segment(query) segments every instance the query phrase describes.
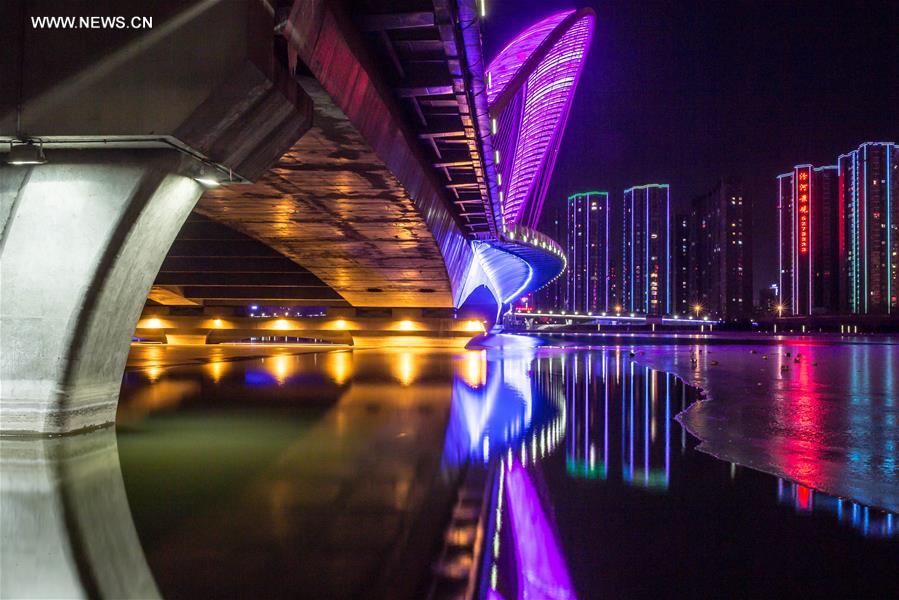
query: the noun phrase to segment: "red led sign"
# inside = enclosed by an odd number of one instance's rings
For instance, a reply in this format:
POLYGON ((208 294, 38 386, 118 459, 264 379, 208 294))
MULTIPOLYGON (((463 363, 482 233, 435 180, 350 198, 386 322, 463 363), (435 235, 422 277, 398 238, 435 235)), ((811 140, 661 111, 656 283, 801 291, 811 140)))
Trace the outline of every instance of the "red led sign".
POLYGON ((798 217, 797 221, 798 235, 798 246, 800 254, 808 254, 810 234, 809 229, 809 220, 810 204, 809 200, 810 188, 810 168, 798 169, 797 176, 796 192, 798 217))

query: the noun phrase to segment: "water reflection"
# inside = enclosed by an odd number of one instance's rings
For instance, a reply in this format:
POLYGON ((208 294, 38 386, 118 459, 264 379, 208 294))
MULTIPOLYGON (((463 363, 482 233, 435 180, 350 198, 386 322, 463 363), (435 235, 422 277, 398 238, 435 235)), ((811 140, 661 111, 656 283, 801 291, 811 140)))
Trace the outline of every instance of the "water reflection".
POLYGON ((413 597, 426 575, 433 541, 440 536, 459 469, 443 460, 442 450, 452 398, 455 355, 450 351, 407 348, 299 354, 273 349, 270 356, 241 360, 222 360, 200 365, 166 365, 154 379, 144 371, 130 371, 123 386, 119 432, 123 468, 138 530, 161 592, 167 597, 350 597, 413 597), (167 405, 144 401, 177 390, 167 405))
POLYGON ((118 598, 151 598, 159 596, 133 523, 123 483, 114 431, 108 429, 85 434, 51 439, 0 438, 0 515, 3 549, 0 553, 0 598, 36 597, 53 598, 99 597, 118 598))
MULTIPOLYGON (((508 439, 511 451, 503 455, 495 503, 501 510, 503 497, 509 501, 510 474, 528 464, 530 477, 546 481, 539 494, 526 491, 534 487, 518 479, 517 503, 531 502, 529 513, 532 524, 541 522, 540 515, 554 513, 561 519, 554 528, 550 520, 538 537, 546 552, 544 566, 556 565, 555 547, 562 565, 551 570, 567 571, 565 555, 582 581, 600 581, 597 569, 608 549, 598 548, 580 530, 606 531, 593 521, 593 502, 608 504, 610 497, 632 512, 652 511, 638 520, 648 521, 637 540, 671 536, 673 531, 683 531, 677 545, 687 553, 702 555, 701 546, 689 541, 691 528, 697 531, 707 526, 692 513, 749 527, 808 536, 800 519, 812 518, 834 545, 843 536, 896 539, 895 514, 836 497, 691 451, 694 442, 673 417, 697 399, 697 393, 673 375, 641 365, 628 350, 612 349, 601 351, 538 351, 533 364, 533 410, 539 414, 546 406, 559 407, 558 414, 563 416, 564 442, 558 449, 550 445, 547 452, 533 450, 527 440, 541 439, 541 432, 524 434, 524 442, 508 439), (737 499, 737 505, 725 505, 718 497, 737 499), (658 524, 653 514, 670 516, 658 524), (778 507, 785 504, 795 509, 787 513, 778 507)), ((521 597, 529 581, 550 577, 530 575, 528 539, 517 539, 515 527, 503 529, 503 522, 514 522, 514 516, 498 509, 494 517, 496 535, 489 562, 491 593, 498 597, 521 597)), ((896 543, 887 548, 871 547, 872 564, 885 557, 899 558, 896 543)), ((613 544, 635 539, 616 528, 613 544)), ((800 405, 798 417, 816 421, 814 409, 803 413, 800 405)), ((647 552, 646 543, 631 543, 631 552, 647 552)), ((486 393, 490 393, 492 363, 488 361, 486 393)), ((819 569, 838 545, 825 549, 819 569)), ((750 555, 749 560, 765 561, 750 555)))
POLYGON ((564 433, 566 414, 563 394, 540 394, 540 402, 535 402, 535 381, 541 380, 540 363, 534 363, 536 349, 529 345, 520 345, 500 350, 494 349, 468 351, 455 359, 453 387, 453 399, 443 458, 450 464, 460 464, 472 459, 486 463, 501 453, 515 454, 522 463, 532 462, 552 451, 560 442, 564 433))
POLYGON ((896 345, 889 340, 865 343, 837 344, 825 337, 769 343, 702 345, 694 347, 647 347, 642 359, 660 370, 676 372, 692 383, 708 390, 713 401, 696 406, 684 416, 684 423, 705 441, 701 449, 726 460, 751 465, 804 485, 859 499, 864 503, 899 511, 899 407, 896 402, 899 377, 896 345))
POLYGON ((809 513, 816 512, 830 515, 843 524, 850 526, 865 536, 890 538, 898 534, 895 528, 896 516, 893 512, 877 510, 854 501, 837 497, 822 493, 797 483, 777 478, 777 498, 780 503, 792 507, 799 513, 809 513))
MULTIPOLYGON (((460 352, 409 349, 301 354, 275 350, 273 355, 240 360, 239 350, 214 348, 206 364, 182 364, 161 348, 149 348, 140 369, 126 373, 119 413, 119 440, 112 430, 57 440, 2 440, 3 597, 138 596, 193 596, 285 595, 414 597, 446 518, 458 469, 469 461, 497 465, 491 530, 484 555, 491 597, 568 598, 603 589, 612 597, 664 592, 646 581, 666 581, 677 589, 722 590, 702 587, 717 571, 752 580, 752 569, 771 569, 773 579, 804 581, 849 547, 854 554, 852 577, 876 581, 882 564, 895 564, 896 515, 692 452, 693 441, 673 418, 697 397, 674 376, 642 366, 626 349, 563 351, 524 344, 460 352), (790 562, 798 544, 821 549, 794 560, 807 562, 807 573, 790 562), (680 555, 706 565, 700 574, 671 558, 680 555), (790 564, 798 572, 778 572, 779 563, 790 564)), ((821 416, 798 400, 796 410, 808 427, 822 427, 821 416)))

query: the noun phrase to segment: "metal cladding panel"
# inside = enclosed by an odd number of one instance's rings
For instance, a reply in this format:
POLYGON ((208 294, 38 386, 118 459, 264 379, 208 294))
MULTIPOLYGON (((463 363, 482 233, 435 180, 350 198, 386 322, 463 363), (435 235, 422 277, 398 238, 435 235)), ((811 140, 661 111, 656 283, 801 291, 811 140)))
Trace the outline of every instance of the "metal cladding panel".
POLYGON ((591 10, 562 12, 540 22, 519 35, 488 66, 488 96, 493 114, 499 118, 496 147, 499 152, 500 172, 506 183, 501 208, 505 224, 535 227, 538 222, 578 79, 591 41, 596 18, 591 10))

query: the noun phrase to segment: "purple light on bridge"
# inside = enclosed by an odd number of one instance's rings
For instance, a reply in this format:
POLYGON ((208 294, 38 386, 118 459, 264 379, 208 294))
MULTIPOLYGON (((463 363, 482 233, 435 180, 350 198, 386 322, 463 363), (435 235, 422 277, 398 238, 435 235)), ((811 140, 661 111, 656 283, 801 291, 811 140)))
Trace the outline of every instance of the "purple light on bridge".
POLYGON ((494 147, 499 151, 496 158, 498 172, 506 183, 502 205, 504 223, 508 225, 520 224, 533 228, 537 225, 575 90, 592 37, 596 17, 590 9, 558 13, 534 25, 515 38, 487 67, 488 99, 492 113, 497 113, 498 126, 494 147))

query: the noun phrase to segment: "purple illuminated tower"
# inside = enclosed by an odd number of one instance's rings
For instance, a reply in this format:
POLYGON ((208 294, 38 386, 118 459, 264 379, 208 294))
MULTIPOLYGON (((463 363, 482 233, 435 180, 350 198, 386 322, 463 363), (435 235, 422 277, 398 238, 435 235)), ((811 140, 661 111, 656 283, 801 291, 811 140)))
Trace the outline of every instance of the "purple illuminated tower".
POLYGON ((503 225, 535 228, 538 222, 574 94, 594 30, 595 14, 589 9, 561 12, 541 21, 520 34, 502 50, 487 68, 488 101, 494 132, 494 160, 498 177, 503 225))
POLYGON ((479 95, 480 102, 486 100, 489 123, 482 145, 485 178, 489 183, 491 205, 498 235, 479 234, 471 241, 474 259, 466 270, 460 293, 461 309, 466 310, 469 298, 484 298, 483 289, 495 300, 498 322, 519 298, 559 279, 566 266, 565 253, 556 241, 534 230, 540 216, 573 97, 595 26, 595 14, 590 8, 560 12, 525 30, 510 42, 488 66, 484 76, 486 93, 479 95))

